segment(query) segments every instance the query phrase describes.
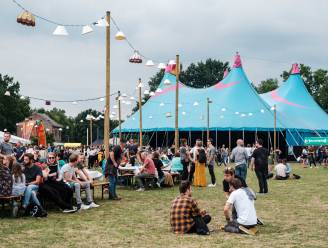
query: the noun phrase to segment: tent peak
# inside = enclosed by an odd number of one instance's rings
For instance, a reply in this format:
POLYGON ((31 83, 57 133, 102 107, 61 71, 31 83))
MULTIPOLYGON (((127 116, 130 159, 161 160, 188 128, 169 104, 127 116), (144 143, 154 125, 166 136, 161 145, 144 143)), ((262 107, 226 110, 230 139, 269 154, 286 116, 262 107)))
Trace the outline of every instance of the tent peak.
POLYGON ((292 69, 291 73, 292 75, 295 74, 300 74, 300 70, 298 65, 299 64, 295 63, 292 65, 292 69))
POLYGON ((235 58, 233 68, 237 68, 242 67, 241 59, 239 53, 237 52, 235 56, 235 58))

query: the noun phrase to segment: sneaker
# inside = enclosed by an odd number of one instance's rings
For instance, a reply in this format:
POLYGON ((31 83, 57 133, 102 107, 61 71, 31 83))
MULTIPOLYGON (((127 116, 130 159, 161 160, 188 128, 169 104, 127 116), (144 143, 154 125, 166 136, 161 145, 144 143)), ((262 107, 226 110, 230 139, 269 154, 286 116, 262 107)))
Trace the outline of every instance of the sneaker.
POLYGON ((77 209, 77 211, 84 210, 86 210, 90 208, 90 206, 83 204, 78 204, 77 209))
POLYGON ((250 235, 255 235, 254 231, 252 231, 252 230, 240 225, 239 228, 239 229, 241 232, 242 233, 250 235))
POLYGON ((91 208, 97 208, 101 205, 98 205, 93 202, 92 202, 88 205, 90 209, 91 208))
POLYGON ((263 221, 261 219, 257 218, 257 224, 260 225, 264 225, 263 221))
POLYGON ((159 187, 157 188, 161 188, 161 186, 159 182, 158 182, 155 184, 159 187))
POLYGON ((208 187, 216 187, 216 184, 209 184, 208 187))
POLYGON ((144 191, 146 190, 144 188, 140 188, 135 191, 139 192, 144 191))
POLYGON ((65 209, 64 208, 63 213, 74 213, 78 210, 76 209, 78 208, 74 207, 71 209, 65 209))
POLYGON ((309 167, 312 169, 312 166, 309 167))

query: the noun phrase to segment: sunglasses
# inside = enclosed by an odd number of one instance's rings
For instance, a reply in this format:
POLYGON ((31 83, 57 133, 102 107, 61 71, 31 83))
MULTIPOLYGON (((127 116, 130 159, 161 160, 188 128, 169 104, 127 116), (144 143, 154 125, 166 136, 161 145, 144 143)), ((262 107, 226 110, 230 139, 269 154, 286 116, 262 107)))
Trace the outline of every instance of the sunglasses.
POLYGON ((49 159, 55 159, 55 157, 49 157, 49 159))

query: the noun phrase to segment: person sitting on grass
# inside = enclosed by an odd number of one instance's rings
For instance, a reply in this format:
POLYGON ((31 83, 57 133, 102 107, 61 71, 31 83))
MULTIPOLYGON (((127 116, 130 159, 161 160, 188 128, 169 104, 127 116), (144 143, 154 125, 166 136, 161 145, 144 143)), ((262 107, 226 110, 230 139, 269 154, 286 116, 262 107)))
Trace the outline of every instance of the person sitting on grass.
POLYGON ((242 184, 240 180, 235 178, 230 181, 230 195, 224 207, 224 215, 226 219, 227 223, 224 227, 224 231, 234 233, 242 233, 246 234, 255 235, 256 231, 257 230, 253 228, 257 225, 257 217, 255 208, 254 203, 255 196, 248 191, 242 188, 242 184), (235 214, 232 210, 232 208, 235 208, 235 214))
POLYGON ((47 215, 46 211, 43 208, 37 196, 37 193, 42 182, 43 178, 42 179, 43 176, 41 168, 33 163, 34 155, 29 153, 24 155, 23 159, 24 163, 24 173, 26 180, 27 186, 24 193, 24 197, 22 207, 25 211, 26 210, 28 206, 32 202, 40 208, 41 212, 40 218, 41 217, 46 217, 47 215))
POLYGON ((180 195, 175 198, 171 205, 170 216, 170 223, 173 233, 177 234, 196 233, 202 235, 209 235, 209 230, 207 225, 211 220, 211 216, 204 210, 200 210, 196 201, 192 197, 192 192, 191 183, 188 181, 182 181, 179 187, 180 195))
POLYGON ((292 174, 292 169, 290 165, 288 164, 286 159, 280 159, 278 164, 275 166, 275 170, 276 174, 275 179, 278 180, 296 179, 300 179, 302 177, 298 176, 300 175, 292 174))
POLYGON ((224 178, 222 182, 223 186, 224 195, 228 200, 228 198, 230 194, 230 185, 229 185, 232 180, 236 178, 240 180, 242 185, 242 188, 246 188, 248 187, 245 181, 239 176, 235 174, 235 172, 234 168, 230 167, 226 167, 224 170, 224 178))
POLYGON ((287 168, 285 164, 283 163, 281 159, 279 159, 277 164, 274 169, 276 175, 275 175, 274 179, 279 180, 287 180, 289 177, 286 172, 287 172, 287 168))
POLYGON ((90 182, 85 182, 81 181, 76 177, 75 173, 76 167, 78 163, 78 154, 72 153, 69 158, 69 163, 63 166, 60 172, 61 176, 66 183, 73 189, 75 189, 75 193, 77 205, 77 210, 86 210, 86 209, 99 207, 99 205, 95 204, 93 201, 91 192, 90 187, 90 182), (87 205, 82 204, 81 193, 81 188, 85 190, 87 198, 87 205))
POLYGON ((152 159, 148 152, 142 152, 140 155, 140 159, 143 165, 143 167, 142 165, 138 174, 135 178, 136 181, 139 187, 137 190, 138 191, 144 191, 145 189, 145 178, 148 178, 155 177, 156 172, 156 168, 152 159))

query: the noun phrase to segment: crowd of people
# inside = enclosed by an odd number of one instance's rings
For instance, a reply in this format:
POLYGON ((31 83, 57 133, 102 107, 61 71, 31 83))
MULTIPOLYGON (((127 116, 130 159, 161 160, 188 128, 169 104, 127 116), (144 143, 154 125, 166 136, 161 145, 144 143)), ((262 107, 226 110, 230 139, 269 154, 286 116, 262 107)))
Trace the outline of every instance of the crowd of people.
MULTIPOLYGON (((144 191, 150 178, 160 188, 164 186, 173 186, 172 173, 177 173, 181 182, 179 188, 180 194, 172 203, 170 215, 170 223, 174 233, 187 233, 210 234, 207 225, 211 219, 207 211, 201 210, 192 196, 192 187, 216 187, 217 181, 215 170, 216 166, 224 165, 223 192, 227 200, 222 212, 228 223, 221 228, 227 232, 255 234, 255 226, 263 223, 257 217, 254 203, 257 194, 265 194, 269 192, 267 180, 272 177, 277 180, 300 179, 298 175, 292 174, 291 167, 283 157, 279 149, 275 150, 277 162, 275 167, 268 166, 273 163, 273 152, 263 147, 263 141, 259 138, 253 146, 245 146, 243 139, 238 139, 235 147, 231 152, 224 145, 217 149, 213 144, 213 139, 208 139, 205 147, 199 138, 193 147, 189 147, 186 139, 181 139, 181 144, 179 150, 147 147, 139 147, 132 138, 128 141, 120 140, 119 144, 110 148, 109 156, 105 158, 103 146, 93 147, 65 148, 60 146, 54 147, 50 145, 46 147, 38 146, 24 146, 19 142, 14 146, 10 142, 10 133, 6 132, 3 140, 0 144, 0 196, 22 196, 22 208, 25 214, 44 217, 48 215, 43 205, 47 201, 51 201, 65 213, 69 213, 99 207, 94 201, 92 191, 93 181, 103 177, 108 178, 109 199, 117 201, 122 199, 117 194, 116 187, 119 182, 120 168, 127 166, 139 168, 134 176, 136 191, 144 191), (248 170, 254 171, 258 180, 259 193, 255 193, 247 185, 247 176, 248 170), (85 203, 81 197, 81 190, 85 191, 86 197, 85 203), (210 176, 210 183, 206 178, 206 169, 210 176), (229 167, 228 163, 234 163, 233 168, 229 167), (75 196, 75 205, 73 200, 75 196)), ((316 160, 323 164, 327 163, 327 148, 321 147, 317 149, 303 149, 302 156, 303 161, 308 160, 311 166, 316 160)), ((14 208, 17 214, 18 209, 14 208)))
POLYGON ((304 168, 318 168, 318 165, 323 165, 328 168, 328 147, 322 146, 318 147, 312 146, 307 146, 309 147, 305 147, 302 149, 302 153, 300 157, 298 157, 298 161, 302 162, 304 168))

